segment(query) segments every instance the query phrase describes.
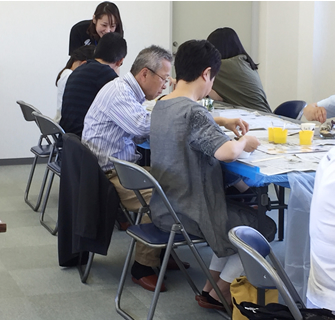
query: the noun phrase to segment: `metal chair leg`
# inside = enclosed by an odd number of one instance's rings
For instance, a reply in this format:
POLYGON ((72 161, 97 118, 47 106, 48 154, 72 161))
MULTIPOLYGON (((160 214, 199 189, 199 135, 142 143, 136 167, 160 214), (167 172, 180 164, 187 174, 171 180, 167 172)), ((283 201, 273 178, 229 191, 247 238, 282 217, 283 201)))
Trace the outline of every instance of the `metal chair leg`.
POLYGON ((167 266, 168 261, 172 250, 175 234, 176 233, 172 231, 170 234, 164 257, 162 262, 160 271, 154 293, 149 310, 147 318, 147 320, 149 320, 153 319, 158 300, 160 292, 161 286, 163 282, 167 266))
POLYGON ((35 205, 29 200, 29 193, 33 178, 35 170, 38 160, 39 156, 35 156, 31 169, 27 183, 24 195, 24 200, 34 211, 38 210, 40 206, 48 175, 48 169, 46 168, 42 182, 38 197, 36 202, 35 205))
POLYGON ((212 277, 208 268, 201 257, 196 248, 194 244, 188 247, 190 248, 199 265, 214 289, 220 299, 221 302, 226 310, 226 313, 222 312, 223 311, 215 310, 220 314, 226 319, 230 320, 232 316, 232 311, 230 307, 225 299, 222 294, 216 283, 212 277))
POLYGON ((173 247, 171 250, 171 254, 173 258, 176 262, 179 267, 180 271, 184 274, 184 276, 188 282, 193 291, 194 291, 195 295, 200 295, 200 292, 193 281, 192 280, 189 274, 185 268, 182 262, 179 258, 174 249, 173 247))
POLYGON ((132 238, 128 252, 126 258, 119 284, 116 297, 115 300, 115 304, 117 313, 123 317, 125 319, 130 320, 134 320, 134 318, 132 317, 122 309, 121 310, 120 303, 122 294, 125 282, 133 252, 136 240, 132 238))
POLYGON ((82 253, 80 253, 79 262, 77 267, 80 274, 81 280, 82 283, 86 283, 87 279, 91 269, 93 261, 94 255, 94 253, 93 252, 89 252, 89 257, 85 268, 83 272, 83 268, 81 264, 82 253))
POLYGON ((56 223, 55 227, 53 228, 48 225, 44 220, 44 217, 46 208, 50 193, 53 181, 55 174, 54 172, 51 172, 51 176, 50 176, 46 192, 44 196, 44 198, 41 211, 40 214, 40 221, 41 225, 45 227, 52 235, 56 235, 58 231, 58 220, 56 223))

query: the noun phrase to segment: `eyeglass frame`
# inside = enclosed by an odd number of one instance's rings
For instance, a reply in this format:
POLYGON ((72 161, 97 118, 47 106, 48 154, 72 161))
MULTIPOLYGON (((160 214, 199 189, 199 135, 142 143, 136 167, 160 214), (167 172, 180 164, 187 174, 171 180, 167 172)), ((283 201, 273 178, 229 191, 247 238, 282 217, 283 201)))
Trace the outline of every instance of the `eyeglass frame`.
POLYGON ((150 68, 146 66, 145 68, 146 68, 154 74, 158 76, 162 81, 163 79, 163 81, 165 85, 169 82, 169 78, 168 77, 165 79, 162 77, 157 73, 150 68))

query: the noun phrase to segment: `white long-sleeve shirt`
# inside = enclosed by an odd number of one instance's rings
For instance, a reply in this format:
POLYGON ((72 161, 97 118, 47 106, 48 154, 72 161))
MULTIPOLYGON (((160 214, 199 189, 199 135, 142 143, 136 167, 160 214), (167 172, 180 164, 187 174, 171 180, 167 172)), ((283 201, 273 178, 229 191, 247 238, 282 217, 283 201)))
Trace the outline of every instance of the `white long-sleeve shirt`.
POLYGON ((318 102, 317 101, 317 106, 319 107, 323 107, 326 109, 327 113, 327 118, 331 118, 335 117, 335 95, 333 95, 329 97, 318 102))
POLYGON ((313 195, 310 212, 310 243, 311 267, 308 282, 307 298, 314 304, 319 307, 335 311, 335 148, 332 148, 328 153, 321 161, 316 174, 313 195))
POLYGON ((61 118, 61 111, 62 107, 63 97, 64 92, 66 83, 68 78, 73 71, 70 69, 65 69, 62 73, 57 83, 57 104, 56 115, 54 119, 55 122, 59 123, 61 118))

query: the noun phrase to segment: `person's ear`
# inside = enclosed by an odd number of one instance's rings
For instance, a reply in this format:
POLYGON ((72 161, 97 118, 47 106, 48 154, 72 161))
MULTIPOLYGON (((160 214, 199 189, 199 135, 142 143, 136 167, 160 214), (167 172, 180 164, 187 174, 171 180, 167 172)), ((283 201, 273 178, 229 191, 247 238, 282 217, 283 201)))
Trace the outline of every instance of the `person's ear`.
POLYGON ((93 19, 92 20, 93 24, 96 24, 96 20, 95 15, 93 15, 93 19))
POLYGON ((141 69, 139 73, 135 76, 136 79, 142 88, 142 85, 146 82, 149 72, 150 71, 146 68, 142 68, 144 69, 141 69))
POLYGON ((210 81, 211 73, 211 67, 209 67, 205 69, 202 74, 202 78, 206 81, 208 76, 210 81))
POLYGON ((122 58, 122 59, 116 62, 116 66, 119 67, 121 67, 123 64, 124 58, 122 58))
POLYGON ((149 71, 146 67, 144 68, 140 71, 141 77, 145 80, 147 79, 149 74, 149 71))

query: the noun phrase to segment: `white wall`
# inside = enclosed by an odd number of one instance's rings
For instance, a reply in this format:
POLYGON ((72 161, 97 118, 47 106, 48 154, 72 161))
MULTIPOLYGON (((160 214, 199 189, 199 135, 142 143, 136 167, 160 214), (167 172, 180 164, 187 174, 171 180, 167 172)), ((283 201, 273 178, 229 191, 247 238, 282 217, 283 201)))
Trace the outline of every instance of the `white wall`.
MULTIPOLYGON (((55 79, 58 73, 65 65, 68 59, 68 45, 70 28, 78 21, 91 18, 96 7, 102 1, 31 1, 17 2, 0 2, 0 21, 1 39, 0 62, 0 108, 2 116, 0 120, 0 130, 1 138, 0 159, 5 159, 31 157, 30 147, 37 143, 39 132, 36 124, 26 122, 16 101, 23 100, 33 105, 47 115, 54 118, 56 107, 56 94, 55 79)), ((167 1, 115 1, 120 10, 125 32, 125 36, 128 46, 128 54, 121 69, 121 75, 128 72, 138 52, 145 47, 154 44, 170 49, 171 45, 171 3, 167 1)))
POLYGON ((252 14, 253 1, 173 1, 173 41, 177 41, 179 45, 188 40, 193 39, 206 39, 211 32, 218 28, 225 27, 232 27, 238 34, 242 43, 247 51, 251 52, 251 36, 252 14))
POLYGON ((313 88, 312 92, 313 96, 313 101, 317 101, 325 98, 335 93, 335 1, 316 1, 314 4, 314 37, 313 60, 313 79, 316 79, 313 84, 313 88))
POLYGON ((260 3, 259 20, 259 73, 270 105, 273 110, 281 103, 287 100, 301 99, 311 103, 327 97, 335 92, 335 3, 331 1, 312 2, 308 1, 269 1, 260 3))

